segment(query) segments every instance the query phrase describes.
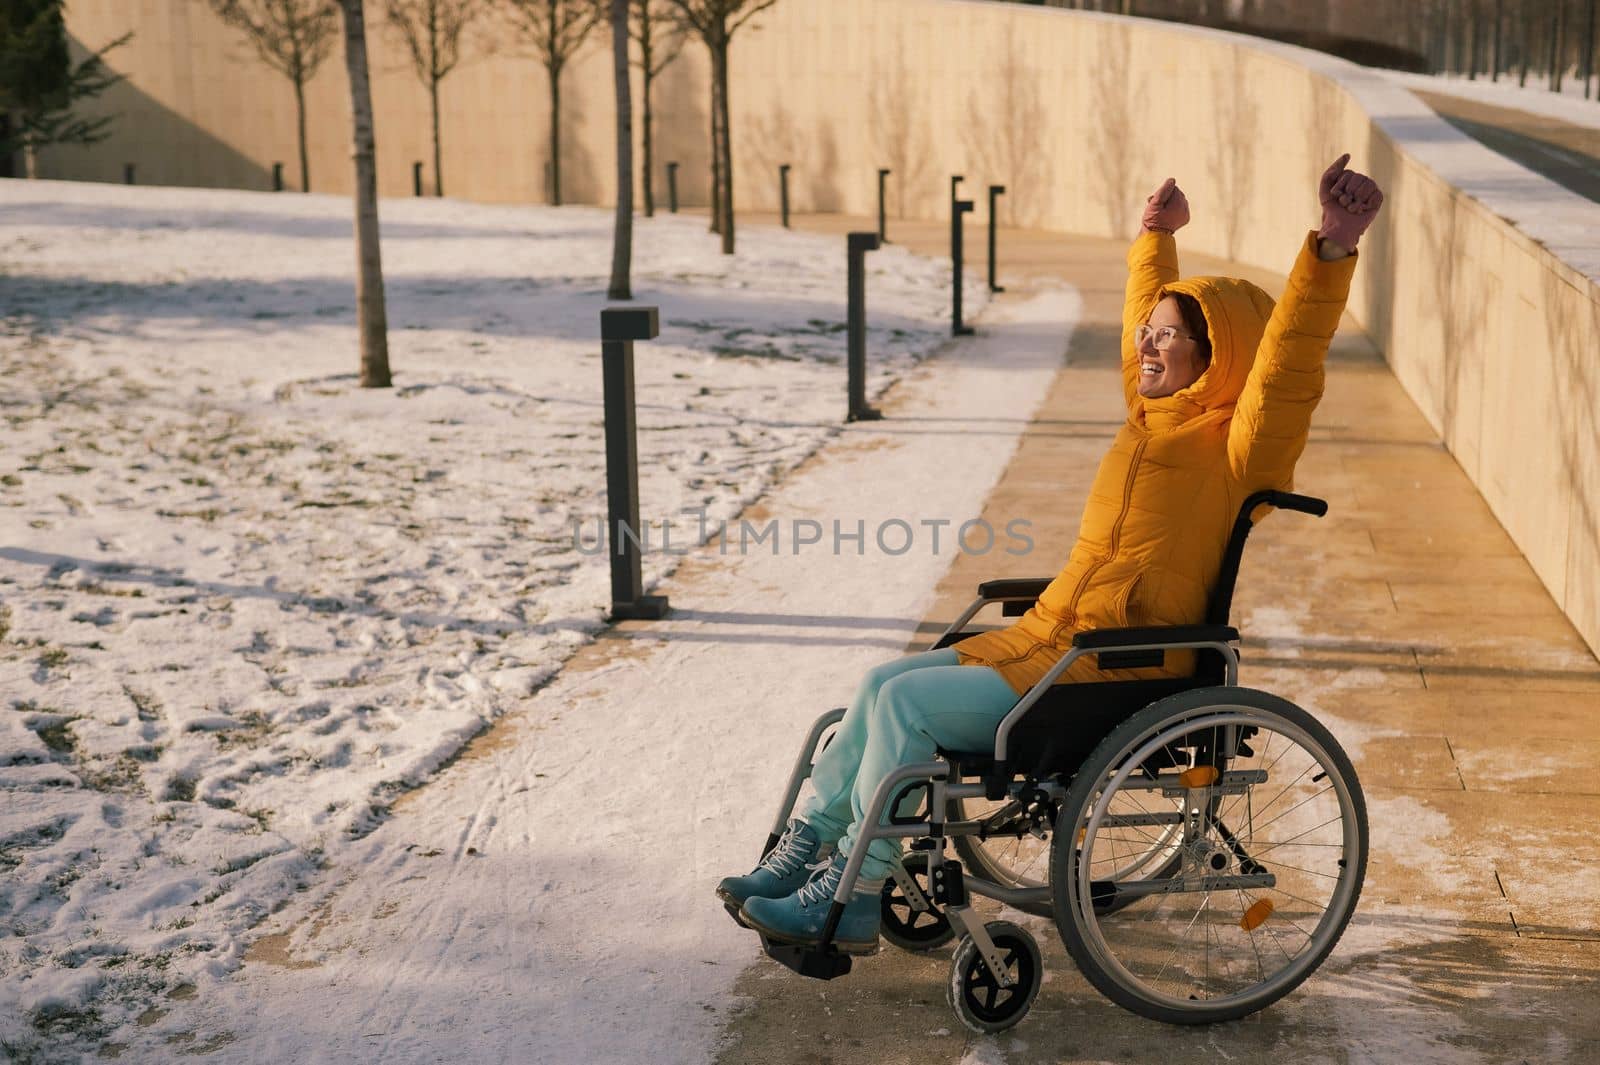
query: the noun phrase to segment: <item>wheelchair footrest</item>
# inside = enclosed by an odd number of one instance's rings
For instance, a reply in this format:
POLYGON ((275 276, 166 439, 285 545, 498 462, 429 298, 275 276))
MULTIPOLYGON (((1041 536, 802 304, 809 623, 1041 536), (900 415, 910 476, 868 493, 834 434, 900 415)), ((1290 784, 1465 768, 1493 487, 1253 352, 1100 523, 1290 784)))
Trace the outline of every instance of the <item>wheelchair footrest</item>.
POLYGON ((832 980, 848 974, 852 967, 852 957, 833 950, 823 951, 817 948, 775 943, 763 935, 761 943, 766 954, 801 976, 823 980, 832 980))

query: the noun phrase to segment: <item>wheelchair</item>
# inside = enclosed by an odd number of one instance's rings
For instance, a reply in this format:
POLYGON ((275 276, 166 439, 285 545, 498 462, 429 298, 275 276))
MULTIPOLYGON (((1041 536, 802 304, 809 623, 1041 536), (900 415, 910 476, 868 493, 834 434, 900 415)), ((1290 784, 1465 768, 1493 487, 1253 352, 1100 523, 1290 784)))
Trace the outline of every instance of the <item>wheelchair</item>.
MULTIPOLYGON (((1300 985, 1332 951, 1358 904, 1368 852, 1365 801, 1350 761, 1332 735, 1310 714, 1278 696, 1237 685, 1239 632, 1227 623, 1244 544, 1261 505, 1323 516, 1328 504, 1308 496, 1266 490, 1246 498, 1234 524, 1203 625, 1093 630, 1077 634, 1071 648, 1001 721, 991 751, 938 751, 936 760, 900 767, 881 783, 871 801, 818 944, 803 948, 762 939, 765 953, 802 976, 829 980, 848 974, 853 960, 830 942, 872 839, 911 840, 882 895, 882 937, 914 953, 935 950, 958 938, 946 995, 964 1025, 982 1034, 1003 1031, 1023 1020, 1044 978, 1040 950, 1029 930, 1009 920, 984 921, 970 908, 970 896, 985 896, 1024 913, 1052 919, 1078 969, 1107 998, 1143 1017, 1182 1026, 1234 1020, 1263 1009, 1300 985), (1102 669, 1160 666, 1169 651, 1194 650, 1197 670, 1189 677, 1053 685, 1059 675, 1086 654, 1102 669)), ((1048 578, 984 581, 975 600, 932 646, 941 649, 971 634, 962 628, 991 603, 1018 617, 1044 592, 1048 578)), ((846 711, 836 708, 816 720, 802 746, 762 856, 777 843, 815 759, 846 711)))

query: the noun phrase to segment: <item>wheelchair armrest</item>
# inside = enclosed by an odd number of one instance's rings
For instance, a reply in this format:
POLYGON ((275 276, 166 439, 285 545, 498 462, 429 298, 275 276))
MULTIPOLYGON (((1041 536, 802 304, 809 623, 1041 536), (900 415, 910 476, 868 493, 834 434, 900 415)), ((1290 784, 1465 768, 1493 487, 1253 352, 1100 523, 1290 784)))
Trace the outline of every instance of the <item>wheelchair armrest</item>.
POLYGON ((1021 599, 1037 599, 1051 583, 1052 578, 1029 578, 1025 579, 995 579, 983 582, 978 587, 978 597, 988 600, 1021 599))
POLYGON ((1102 650, 1143 646, 1214 642, 1226 643, 1240 641, 1238 630, 1231 626, 1199 625, 1157 626, 1090 630, 1074 634, 1073 647, 1088 650, 1102 650))

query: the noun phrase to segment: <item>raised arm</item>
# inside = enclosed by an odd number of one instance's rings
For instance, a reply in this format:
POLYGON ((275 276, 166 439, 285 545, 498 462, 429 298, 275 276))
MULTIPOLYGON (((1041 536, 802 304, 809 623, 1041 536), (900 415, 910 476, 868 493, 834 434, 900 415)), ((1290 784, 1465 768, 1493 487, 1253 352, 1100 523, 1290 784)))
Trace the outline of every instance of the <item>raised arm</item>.
POLYGON ((1129 274, 1126 288, 1121 337, 1121 368, 1126 402, 1131 407, 1137 397, 1138 361, 1134 332, 1147 318, 1155 302, 1156 293, 1165 285, 1179 279, 1179 268, 1174 233, 1190 220, 1190 213, 1186 197, 1173 178, 1169 178, 1146 200, 1141 221, 1141 230, 1128 253, 1129 274))
POLYGON ((1325 356, 1345 306, 1356 263, 1355 245, 1382 205, 1382 193, 1370 178, 1345 169, 1348 153, 1327 168, 1318 187, 1323 210, 1323 228, 1308 235, 1266 329, 1230 425, 1229 452, 1231 471, 1250 489, 1288 487, 1307 440, 1312 414, 1323 393, 1325 356))

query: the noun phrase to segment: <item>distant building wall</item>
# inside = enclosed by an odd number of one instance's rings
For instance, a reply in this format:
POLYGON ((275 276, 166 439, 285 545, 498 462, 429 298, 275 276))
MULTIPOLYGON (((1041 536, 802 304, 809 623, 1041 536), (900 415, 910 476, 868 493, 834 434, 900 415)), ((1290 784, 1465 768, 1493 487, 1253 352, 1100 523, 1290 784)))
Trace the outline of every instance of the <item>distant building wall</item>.
MULTIPOLYGON (((948 217, 948 174, 964 173, 974 195, 990 182, 1007 184, 1007 221, 1069 232, 1126 238, 1135 230, 1141 198, 1166 175, 1180 177, 1196 209, 1183 246, 1283 271, 1316 218, 1315 181, 1328 160, 1345 149, 1389 191, 1389 206, 1366 242, 1350 307, 1555 598, 1593 648, 1600 647, 1600 361, 1600 211, 1469 141, 1406 93, 1348 63, 1300 49, 1166 23, 1068 10, 962 0, 783 0, 735 39, 731 71, 738 207, 775 208, 777 164, 791 162, 796 210, 874 212, 877 166, 892 167, 891 212, 924 218, 948 217), (1514 224, 1501 216, 1499 197, 1528 188, 1554 222, 1514 224)), ((114 139, 95 148, 48 152, 45 175, 119 181, 123 162, 134 162, 141 181, 265 187, 273 159, 295 173, 292 92, 197 0, 73 0, 68 26, 91 49, 132 27, 139 36, 111 60, 130 80, 107 103, 122 112, 114 139)), ((499 39, 497 54, 473 58, 445 82, 446 181, 451 194, 486 201, 542 201, 546 109, 541 69, 499 39)), ((612 113, 606 44, 601 35, 567 81, 566 186, 573 201, 610 202, 612 113)), ((381 192, 408 196, 411 160, 428 158, 426 98, 390 37, 372 24, 381 192)), ((659 162, 681 160, 685 202, 704 202, 707 116, 704 51, 694 44, 659 86, 659 162)), ((313 188, 333 192, 350 189, 348 108, 342 64, 333 58, 311 85, 313 188)))
MULTIPOLYGON (((292 81, 263 64, 244 35, 221 22, 203 0, 72 0, 67 9, 69 34, 80 57, 132 29, 133 41, 109 54, 107 62, 128 79, 108 91, 93 110, 119 114, 110 139, 90 149, 60 148, 43 152, 42 177, 122 181, 125 163, 133 163, 139 183, 270 189, 273 163, 280 161, 288 188, 300 186, 292 81)), ((441 119, 446 191, 452 195, 489 202, 542 202, 547 199, 548 95, 544 70, 496 21, 484 20, 471 33, 464 62, 441 83, 441 119)), ((368 34, 382 196, 410 195, 413 161, 425 161, 425 187, 433 189, 428 96, 396 34, 383 23, 380 3, 368 0, 368 34)), ((563 77, 563 197, 570 202, 592 202, 610 195, 613 112, 608 31, 602 26, 563 77)), ((307 84, 308 152, 312 191, 347 192, 351 187, 349 99, 341 35, 330 56, 307 84)), ((690 54, 658 81, 656 95, 675 118, 661 145, 684 163, 683 184, 691 202, 704 194, 704 134, 682 135, 707 108, 703 60, 690 54)))

